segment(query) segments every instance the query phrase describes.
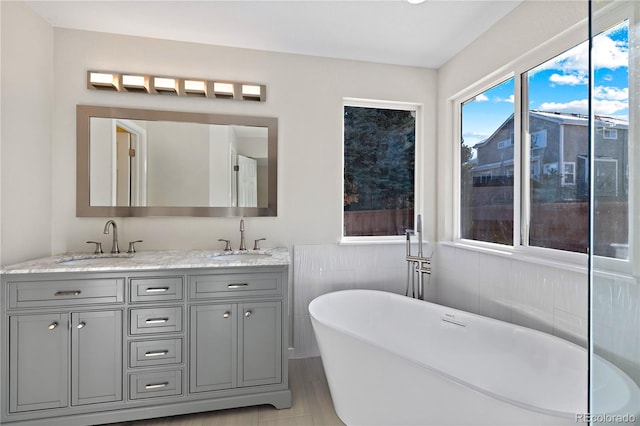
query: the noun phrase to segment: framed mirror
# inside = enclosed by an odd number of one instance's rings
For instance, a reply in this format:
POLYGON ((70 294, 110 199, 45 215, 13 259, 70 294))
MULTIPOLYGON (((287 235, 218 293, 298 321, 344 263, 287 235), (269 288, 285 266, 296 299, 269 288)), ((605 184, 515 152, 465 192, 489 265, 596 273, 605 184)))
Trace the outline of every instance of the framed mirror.
POLYGON ((277 118, 153 110, 77 105, 77 197, 76 216, 83 217, 144 216, 277 216, 277 118))

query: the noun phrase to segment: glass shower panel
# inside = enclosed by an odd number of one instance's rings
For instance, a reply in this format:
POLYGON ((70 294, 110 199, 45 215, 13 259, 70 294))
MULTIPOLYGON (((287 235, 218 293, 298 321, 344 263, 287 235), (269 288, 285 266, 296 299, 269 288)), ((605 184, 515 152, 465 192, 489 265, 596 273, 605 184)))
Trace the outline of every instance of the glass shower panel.
POLYGON ((640 396, 637 386, 640 382, 640 239, 638 230, 640 210, 640 138, 638 122, 640 115, 638 105, 640 98, 640 2, 616 0, 611 1, 593 0, 590 4, 591 67, 590 71, 591 95, 589 100, 590 112, 590 151, 588 171, 590 175, 590 315, 590 423, 595 425, 604 424, 640 424, 640 396))

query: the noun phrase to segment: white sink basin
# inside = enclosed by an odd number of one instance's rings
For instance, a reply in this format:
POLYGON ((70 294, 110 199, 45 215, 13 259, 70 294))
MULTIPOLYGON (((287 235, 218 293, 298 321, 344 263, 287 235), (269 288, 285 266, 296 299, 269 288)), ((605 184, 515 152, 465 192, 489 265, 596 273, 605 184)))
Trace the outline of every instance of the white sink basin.
POLYGON ((89 256, 85 258, 81 257, 64 258, 56 262, 60 264, 73 266, 76 265, 87 266, 91 266, 107 264, 112 263, 118 259, 129 259, 133 256, 110 256, 105 256, 95 257, 89 256))
POLYGON ((234 261, 255 260, 264 259, 272 256, 268 253, 243 252, 241 253, 221 253, 210 256, 212 260, 221 261, 234 261))

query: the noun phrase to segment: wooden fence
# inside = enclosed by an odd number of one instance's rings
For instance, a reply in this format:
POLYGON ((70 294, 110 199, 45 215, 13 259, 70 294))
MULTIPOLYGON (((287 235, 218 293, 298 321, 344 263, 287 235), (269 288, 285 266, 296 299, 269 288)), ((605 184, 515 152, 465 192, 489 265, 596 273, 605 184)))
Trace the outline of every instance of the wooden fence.
POLYGON ((344 211, 344 236, 375 236, 398 235, 404 235, 406 229, 412 229, 414 220, 414 209, 399 209, 395 210, 378 210, 344 211))

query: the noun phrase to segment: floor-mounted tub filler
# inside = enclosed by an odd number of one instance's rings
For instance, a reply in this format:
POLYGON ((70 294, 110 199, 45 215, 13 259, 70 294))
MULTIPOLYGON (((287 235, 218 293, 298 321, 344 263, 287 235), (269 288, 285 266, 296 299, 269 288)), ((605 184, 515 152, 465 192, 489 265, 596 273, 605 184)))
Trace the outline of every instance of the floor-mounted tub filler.
MULTIPOLYGON (((348 425, 565 425, 587 424, 588 354, 584 348, 548 334, 496 320, 395 294, 368 290, 347 290, 322 295, 311 302, 309 309, 335 408, 339 417, 348 425)), ((599 402, 607 401, 605 406, 592 408, 592 415, 599 412, 622 415, 640 422, 640 391, 633 381, 615 366, 598 357, 593 360, 599 377, 595 391, 607 397, 592 398, 599 402)))

